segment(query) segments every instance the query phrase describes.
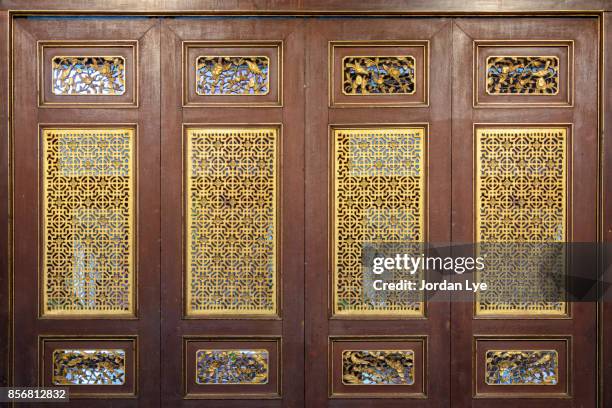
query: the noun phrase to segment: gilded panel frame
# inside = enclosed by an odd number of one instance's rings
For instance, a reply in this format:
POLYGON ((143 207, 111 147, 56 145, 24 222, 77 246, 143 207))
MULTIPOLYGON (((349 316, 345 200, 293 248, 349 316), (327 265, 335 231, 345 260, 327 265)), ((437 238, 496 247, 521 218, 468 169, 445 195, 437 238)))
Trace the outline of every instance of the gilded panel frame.
POLYGON ((336 144, 334 132, 339 130, 388 129, 422 129, 424 134, 423 143, 423 167, 422 186, 423 192, 421 200, 422 212, 421 227, 424 243, 428 241, 429 221, 429 150, 430 124, 426 122, 417 122, 413 123, 394 123, 374 124, 370 123, 358 124, 349 124, 333 123, 328 125, 329 152, 328 157, 328 187, 329 201, 328 224, 328 317, 332 320, 372 320, 427 319, 427 301, 423 298, 420 309, 420 313, 409 314, 382 312, 372 313, 354 312, 343 314, 337 312, 336 271, 335 238, 336 223, 335 218, 336 204, 335 193, 336 177, 335 150, 336 144))
POLYGON ((107 123, 70 124, 58 123, 38 123, 38 150, 38 206, 39 230, 37 236, 38 256, 37 291, 38 319, 45 320, 68 319, 72 320, 87 319, 113 320, 117 319, 128 320, 138 319, 138 291, 139 249, 138 245, 139 227, 139 220, 138 211, 140 203, 139 196, 138 139, 138 124, 132 123, 111 124, 107 123), (62 130, 67 129, 101 130, 108 129, 131 129, 133 133, 133 139, 131 143, 132 164, 131 169, 133 196, 131 202, 132 215, 131 219, 133 235, 131 241, 131 258, 132 263, 130 296, 131 306, 129 311, 122 313, 84 313, 78 310, 74 313, 45 313, 45 305, 46 293, 45 288, 46 276, 44 272, 44 251, 45 233, 43 213, 45 209, 44 184, 43 172, 44 166, 44 156, 42 152, 44 148, 43 132, 48 129, 62 130))

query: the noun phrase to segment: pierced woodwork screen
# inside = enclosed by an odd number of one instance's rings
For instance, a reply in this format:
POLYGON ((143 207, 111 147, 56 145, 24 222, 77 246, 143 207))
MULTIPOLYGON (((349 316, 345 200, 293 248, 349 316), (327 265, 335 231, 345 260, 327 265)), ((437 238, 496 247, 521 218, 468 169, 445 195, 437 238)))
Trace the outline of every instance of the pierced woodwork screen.
POLYGON ((268 384, 269 360, 268 350, 260 349, 256 350, 236 349, 229 349, 225 350, 198 350, 196 353, 196 384, 268 384))
POLYGON ((519 94, 524 95, 556 95, 559 91, 559 58, 554 56, 491 56, 487 58, 487 74, 487 93, 493 95, 519 94))
MULTIPOLYGON (((415 243, 415 251, 424 240, 425 198, 425 128, 404 128, 333 129, 333 242, 334 312, 339 315, 396 315, 423 316, 423 295, 406 291, 396 291, 392 294, 371 290, 371 283, 365 273, 363 259, 365 247, 377 248, 389 244, 415 243)), ((420 274, 411 275, 406 271, 394 270, 394 280, 420 280, 420 274)))
POLYGON ((557 351, 553 350, 490 350, 486 352, 485 381, 487 385, 555 385, 559 382, 558 368, 559 364, 557 351))
POLYGON ((42 133, 42 221, 43 225, 42 238, 43 315, 66 316, 83 316, 100 315, 112 317, 120 317, 133 314, 134 253, 135 229, 134 190, 135 183, 134 168, 134 129, 101 128, 95 129, 66 128, 62 129, 44 129, 42 133))
POLYGON ((120 349, 106 350, 70 349, 68 350, 55 350, 53 353, 53 385, 61 386, 72 385, 123 385, 125 382, 126 368, 125 359, 125 351, 120 349))
POLYGON ((484 128, 476 130, 476 239, 479 243, 479 251, 487 257, 487 268, 478 273, 479 279, 487 283, 489 290, 477 293, 476 313, 480 315, 558 315, 566 313, 565 292, 565 251, 563 244, 567 238, 567 157, 568 147, 567 128, 484 128))
POLYGON ((415 93, 415 58, 411 56, 377 56, 367 57, 349 56, 343 58, 342 64, 343 72, 343 93, 347 95, 392 94, 411 94, 415 93))
POLYGON ((52 58, 52 90, 54 95, 124 95, 126 88, 125 59, 120 56, 57 56, 52 58))
POLYGON ((199 95, 265 95, 269 93, 269 69, 270 61, 268 57, 262 56, 199 56, 196 61, 196 93, 199 95))
POLYGON ((277 315, 277 207, 278 169, 277 164, 279 143, 278 128, 191 128, 187 130, 185 175, 186 179, 186 309, 188 315, 204 317, 218 315, 277 315))
POLYGON ((342 354, 343 374, 342 383, 346 385, 410 385, 414 384, 414 352, 411 350, 345 350, 342 354))

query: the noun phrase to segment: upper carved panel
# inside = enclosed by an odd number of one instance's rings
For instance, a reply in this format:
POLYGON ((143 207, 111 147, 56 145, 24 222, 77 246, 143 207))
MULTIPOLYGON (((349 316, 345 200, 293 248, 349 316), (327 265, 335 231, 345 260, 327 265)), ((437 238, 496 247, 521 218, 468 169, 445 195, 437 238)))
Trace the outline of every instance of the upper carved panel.
POLYGON ((196 93, 199 95, 266 95, 269 91, 269 69, 270 61, 268 57, 262 56, 199 56, 196 62, 196 93))
POLYGON ((486 77, 487 93, 491 95, 505 95, 512 94, 535 95, 556 95, 559 91, 559 59, 554 56, 491 56, 487 58, 486 77))
POLYGON ((125 60, 122 56, 55 56, 52 60, 52 91, 54 95, 123 95, 126 90, 126 83, 125 60))
POLYGON ((416 88, 415 79, 415 58, 411 56, 375 56, 369 57, 349 56, 343 58, 342 62, 343 76, 343 94, 350 95, 389 94, 409 95, 414 93, 416 88))

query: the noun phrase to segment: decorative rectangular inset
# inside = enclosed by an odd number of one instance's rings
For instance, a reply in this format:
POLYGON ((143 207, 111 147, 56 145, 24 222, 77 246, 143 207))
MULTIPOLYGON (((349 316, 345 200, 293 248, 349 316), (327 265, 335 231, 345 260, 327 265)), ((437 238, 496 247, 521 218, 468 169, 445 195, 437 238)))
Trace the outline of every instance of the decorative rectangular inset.
POLYGON ((489 56, 486 61, 486 82, 487 86, 486 90, 488 94, 493 95, 522 94, 523 95, 556 95, 559 91, 559 58, 555 56, 489 56))
POLYGON ((126 82, 125 59, 121 56, 54 56, 52 60, 52 91, 54 95, 123 95, 126 90, 126 82))
POLYGON ((187 315, 211 315, 273 315, 277 313, 277 273, 277 190, 278 128, 191 128, 187 130, 186 157, 186 233, 187 315))
POLYGON ((66 349, 62 350, 54 350, 53 355, 53 375, 52 379, 53 385, 63 386, 70 385, 122 385, 125 383, 126 369, 126 355, 124 350, 120 349, 101 350, 87 349, 66 349))
POLYGON ((342 61, 343 77, 343 93, 346 95, 358 95, 381 94, 409 95, 414 94, 416 90, 415 75, 416 66, 414 56, 373 56, 369 57, 353 56, 344 57, 342 61))
POLYGON ((269 69, 270 61, 268 57, 264 56, 199 56, 196 61, 196 93, 199 95, 267 95, 270 89, 269 69))
POLYGON ((559 382, 558 373, 558 354, 556 350, 490 350, 486 352, 485 381, 487 385, 555 385, 559 382))
MULTIPOLYGON (((333 239, 334 313, 344 315, 423 315, 422 295, 406 291, 396 291, 392 294, 369 290, 366 286, 362 253, 365 246, 381 246, 388 244, 420 243, 424 241, 425 195, 425 129, 421 127, 402 128, 334 129, 333 169, 334 230, 333 239)), ((413 280, 420 278, 405 271, 396 270, 393 278, 413 280)))
POLYGON ((240 349, 228 349, 224 350, 198 350, 196 353, 196 384, 268 384, 269 360, 269 355, 267 350, 263 349, 252 350, 240 349))
POLYGON ((64 128, 64 129, 43 129, 43 178, 42 182, 43 208, 42 259, 43 281, 42 290, 44 294, 43 315, 71 316, 94 315, 125 316, 133 314, 134 244, 135 235, 133 153, 134 129, 102 128, 98 129, 64 128))
POLYGON ((410 385, 414 384, 414 350, 344 350, 342 353, 342 383, 345 385, 410 385))
POLYGON ((486 254, 488 267, 479 273, 480 279, 488 284, 488 290, 477 294, 476 312, 481 315, 514 314, 547 315, 566 314, 564 273, 565 262, 561 245, 567 238, 567 159, 568 145, 567 128, 527 128, 480 128, 476 130, 476 239, 480 243, 480 251, 486 254))

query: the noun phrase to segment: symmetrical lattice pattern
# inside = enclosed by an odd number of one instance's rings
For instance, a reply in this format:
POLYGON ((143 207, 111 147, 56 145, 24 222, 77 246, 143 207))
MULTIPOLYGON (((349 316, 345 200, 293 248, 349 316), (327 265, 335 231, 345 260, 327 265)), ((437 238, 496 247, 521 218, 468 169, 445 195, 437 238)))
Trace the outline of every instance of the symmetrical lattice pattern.
POLYGON ((69 349, 65 350, 54 350, 53 355, 53 374, 52 381, 54 385, 124 385, 126 377, 125 351, 120 349, 103 350, 85 349, 69 349))
POLYGON ((410 385, 414 384, 414 352, 410 350, 346 350, 342 352, 342 382, 346 385, 410 385))
POLYGON ((277 215, 276 211, 277 177, 278 132, 276 128, 205 128, 201 129, 187 129, 186 171, 187 304, 187 313, 193 315, 234 314, 249 315, 272 315, 276 313, 277 215))
POLYGON ((559 58, 552 56, 492 56, 487 58, 487 70, 486 74, 487 86, 487 93, 500 95, 511 94, 538 95, 556 95, 559 91, 559 58))
POLYGON ((96 57, 74 56, 67 57, 61 56, 57 56, 52 58, 52 90, 54 95, 124 95, 126 88, 126 82, 125 61, 124 57, 118 56, 102 56, 96 57))
POLYGON ((554 350, 491 350, 486 352, 485 379, 486 384, 491 385, 556 385, 558 382, 558 353, 554 350))
POLYGON ((477 293, 477 314, 531 314, 540 315, 565 313, 565 261, 563 243, 566 239, 567 167, 567 128, 494 128, 476 130, 476 238, 480 243, 480 250, 486 257, 486 268, 479 274, 481 280, 487 283, 489 290, 477 293))
POLYGON ((133 129, 44 129, 43 134, 43 190, 42 194, 43 202, 43 274, 44 314, 63 315, 128 315, 133 313, 133 283, 135 226, 134 221, 133 129))
POLYGON ((268 57, 262 56, 199 56, 196 62, 196 93, 199 95, 266 95, 269 91, 269 68, 270 62, 268 57))
POLYGON ((350 95, 389 94, 413 94, 415 91, 415 59, 411 56, 387 56, 365 57, 352 56, 343 58, 342 66, 343 72, 343 93, 350 95))
MULTIPOLYGON (((334 168, 333 172, 334 226, 333 242, 334 260, 334 310, 336 314, 419 315, 423 314, 422 294, 408 291, 374 292, 369 289, 362 260, 364 249, 396 243, 424 242, 425 160, 425 133, 423 128, 377 128, 373 129, 334 129, 334 168)), ((407 271, 395 270, 393 280, 411 280, 420 279, 419 274, 412 275, 407 271)))
POLYGON ((268 383, 269 377, 269 354, 267 350, 263 349, 250 350, 240 349, 225 349, 221 350, 198 350, 196 353, 196 384, 264 384, 268 383))

